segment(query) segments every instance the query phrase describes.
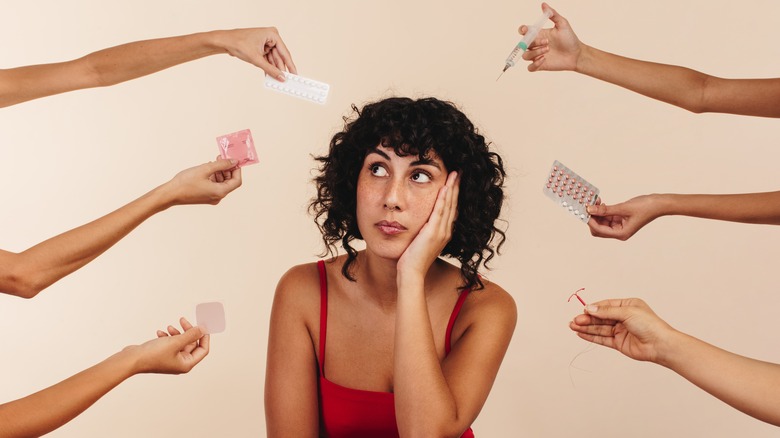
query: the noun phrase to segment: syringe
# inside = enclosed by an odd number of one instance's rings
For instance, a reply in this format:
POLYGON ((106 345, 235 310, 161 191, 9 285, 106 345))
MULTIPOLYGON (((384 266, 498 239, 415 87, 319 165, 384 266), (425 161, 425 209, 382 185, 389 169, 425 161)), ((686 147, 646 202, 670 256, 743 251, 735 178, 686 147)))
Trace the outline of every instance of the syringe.
POLYGON ((534 25, 529 27, 526 33, 520 41, 511 52, 506 61, 505 66, 496 81, 502 76, 504 72, 515 65, 515 58, 523 52, 527 51, 528 47, 530 46, 545 23, 552 15, 552 10, 547 9, 534 25))

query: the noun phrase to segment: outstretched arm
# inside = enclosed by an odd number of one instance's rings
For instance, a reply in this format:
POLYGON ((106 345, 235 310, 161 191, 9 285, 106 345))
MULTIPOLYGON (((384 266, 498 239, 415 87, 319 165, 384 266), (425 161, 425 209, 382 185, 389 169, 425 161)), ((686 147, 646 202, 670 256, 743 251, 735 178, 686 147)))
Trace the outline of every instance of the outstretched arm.
POLYGON ((627 240, 643 227, 658 217, 670 215, 678 215, 745 223, 780 225, 780 191, 760 193, 713 195, 691 194, 656 194, 639 196, 622 203, 609 206, 602 204, 588 207, 588 211, 592 216, 588 224, 594 236, 627 240))
POLYGON ((582 339, 612 348, 635 360, 650 361, 669 368, 707 392, 735 408, 760 420, 780 426, 780 365, 748 358, 726 351, 674 329, 658 317, 645 302, 638 299, 614 299, 602 301, 586 306, 586 314, 577 316, 569 325, 582 339))
MULTIPOLYGON (((609 53, 584 44, 577 37, 568 21, 544 2, 541 9, 554 11, 551 17, 554 28, 542 30, 523 58, 530 62, 528 71, 553 71, 568 70, 578 72, 620 86, 654 99, 660 100, 696 113, 712 112, 769 117, 780 117, 780 78, 758 79, 725 79, 712 76, 684 67, 637 60, 609 53)), ((525 34, 527 28, 524 24, 520 29, 520 34, 525 34)))
POLYGON ((53 386, 21 399, 0 405, 0 438, 25 437, 38 437, 58 428, 79 415, 112 389, 131 376, 141 373, 179 374, 188 372, 209 353, 209 336, 203 334, 198 327, 193 327, 183 317, 180 322, 185 330, 184 334, 172 326, 168 327, 169 334, 158 330, 158 338, 139 345, 129 346, 96 365, 69 378, 53 386))
POLYGON ((275 28, 252 28, 248 29, 222 30, 134 42, 101 50, 72 61, 29 66, 0 70, 0 108, 42 97, 80 89, 113 85, 160 71, 173 66, 215 54, 227 53, 260 68, 270 75, 283 81, 282 70, 298 73, 289 52, 275 28))
POLYGON ((174 205, 187 204, 215 204, 241 184, 241 169, 231 170, 236 163, 226 160, 219 160, 182 171, 171 180, 132 202, 94 221, 49 239, 20 253, 16 253, 0 250, 0 292, 30 299, 47 287, 90 262, 116 243, 151 216, 174 205))

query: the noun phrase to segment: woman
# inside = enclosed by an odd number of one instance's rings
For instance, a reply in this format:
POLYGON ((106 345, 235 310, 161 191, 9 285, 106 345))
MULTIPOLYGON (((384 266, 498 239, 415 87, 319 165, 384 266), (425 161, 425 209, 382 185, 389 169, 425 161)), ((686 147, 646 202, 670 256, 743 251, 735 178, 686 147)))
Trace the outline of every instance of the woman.
POLYGON ((412 436, 441 437, 473 436, 470 426, 485 402, 517 323, 514 299, 499 286, 478 276, 478 268, 492 258, 505 236, 495 225, 503 199, 504 170, 500 157, 489 148, 467 117, 451 104, 434 99, 389 98, 354 110, 358 117, 346 121, 344 130, 332 137, 329 155, 316 158, 322 165, 316 180, 319 195, 310 205, 333 259, 292 267, 278 283, 271 317, 266 376, 265 405, 269 437, 285 436, 376 437, 412 436), (365 250, 358 251, 350 245, 355 238, 365 241, 365 250), (439 259, 440 255, 458 259, 460 268, 439 259), (337 256, 336 242, 347 252, 337 256))

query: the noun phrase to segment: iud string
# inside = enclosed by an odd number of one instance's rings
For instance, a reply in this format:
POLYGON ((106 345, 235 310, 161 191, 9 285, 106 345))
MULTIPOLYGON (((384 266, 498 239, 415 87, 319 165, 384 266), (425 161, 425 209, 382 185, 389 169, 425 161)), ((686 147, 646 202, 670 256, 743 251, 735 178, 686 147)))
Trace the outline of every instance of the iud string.
MULTIPOLYGON (((574 368, 581 371, 590 372, 590 371, 585 369, 574 366, 575 361, 583 354, 589 351, 594 347, 594 343, 589 343, 585 348, 576 355, 574 357, 570 362, 569 367, 569 375, 572 387, 576 388, 575 382, 572 374, 571 369, 574 368)), ((571 294, 567 301, 567 303, 571 301, 572 297, 576 297, 583 306, 587 305, 585 301, 579 296, 579 292, 584 290, 586 288, 581 288, 571 294)))

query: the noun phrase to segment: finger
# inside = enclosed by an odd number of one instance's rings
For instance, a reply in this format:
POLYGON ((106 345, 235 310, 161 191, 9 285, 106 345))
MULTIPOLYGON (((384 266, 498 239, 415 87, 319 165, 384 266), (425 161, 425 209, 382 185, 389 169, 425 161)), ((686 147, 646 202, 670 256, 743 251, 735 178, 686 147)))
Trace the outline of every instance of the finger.
POLYGON ((165 337, 169 336, 167 332, 161 330, 157 330, 156 333, 157 337, 165 337))
POLYGON ((540 45, 530 49, 523 53, 522 58, 527 61, 534 60, 538 58, 549 51, 549 46, 540 45))
POLYGON ((518 30, 519 34, 524 35, 526 34, 528 30, 528 26, 523 24, 523 25, 520 26, 518 30))
POLYGON ((572 323, 570 325, 571 329, 579 333, 587 334, 595 336, 610 337, 614 337, 614 325, 588 325, 582 326, 572 323))
POLYGON ((190 344, 197 343, 198 339, 204 338, 204 333, 200 328, 196 326, 191 328, 183 333, 175 337, 177 346, 179 351, 181 351, 190 344))
POLYGON ((181 333, 178 329, 173 326, 169 325, 167 329, 169 334, 173 336, 180 335, 181 333))
POLYGON ((205 163, 202 167, 204 168, 204 172, 208 175, 214 174, 218 172, 229 170, 235 167, 238 161, 231 159, 223 159, 221 158, 213 162, 205 163))
POLYGON ((281 71, 283 71, 285 66, 284 61, 281 56, 277 48, 275 47, 270 53, 272 57, 274 65, 281 71))
POLYGON ((198 347, 194 349, 191 353, 193 359, 192 366, 196 365, 201 361, 208 355, 210 348, 210 335, 206 334, 200 340, 198 347))
POLYGON ((284 64, 291 73, 297 74, 297 68, 294 63, 291 54, 283 41, 280 36, 276 46, 279 55, 283 61, 284 64))
POLYGON ((223 180, 223 189, 225 190, 223 196, 225 196, 242 185, 242 173, 241 168, 237 168, 231 172, 230 178, 223 180))
POLYGON ((551 7, 546 3, 542 3, 542 8, 543 12, 547 12, 548 10, 551 12, 550 19, 555 25, 556 28, 563 27, 568 27, 568 22, 565 18, 558 14, 556 10, 551 7))
POLYGON ((622 226, 616 228, 617 224, 613 224, 611 220, 603 221, 593 216, 588 220, 588 226, 591 232, 594 237, 623 239, 622 226))
POLYGON ((194 326, 186 319, 187 318, 181 317, 179 321, 180 324, 185 331, 188 330, 194 326))
POLYGON ((449 196, 448 205, 446 213, 446 217, 444 225, 447 238, 451 238, 453 225, 457 216, 460 176, 460 172, 452 172, 455 174, 449 189, 448 188, 449 196))
POLYGON ((274 65, 273 60, 272 54, 270 52, 264 56, 260 57, 256 62, 254 60, 252 63, 263 70, 267 74, 272 77, 280 81, 284 82, 285 78, 283 72, 278 68, 274 65))
POLYGON ((617 306, 610 304, 590 304, 585 307, 585 311, 589 314, 598 318, 612 320, 622 322, 629 318, 635 310, 629 305, 623 305, 626 303, 621 300, 617 306))
POLYGON ((453 185, 453 198, 452 213, 453 217, 450 219, 453 223, 457 220, 459 203, 459 197, 460 185, 462 178, 462 174, 458 171, 457 177, 453 185))
POLYGON ((213 177, 213 181, 219 183, 220 183, 224 182, 225 178, 224 177, 223 172, 217 172, 212 175, 213 177))
POLYGON ((579 333, 578 331, 577 335, 581 338, 592 343, 602 345, 614 349, 614 338, 610 337, 607 337, 592 335, 585 333, 579 333))
POLYGON ((541 70, 545 60, 544 54, 536 59, 530 64, 528 65, 527 69, 529 72, 533 72, 541 70))
POLYGON ((599 216, 599 217, 615 215, 619 215, 618 209, 612 207, 605 204, 598 204, 594 205, 590 205, 586 207, 588 213, 593 216, 599 216))
POLYGON ((598 318, 594 316, 584 313, 576 316, 571 322, 580 327, 595 325, 604 325, 613 326, 617 324, 617 321, 610 320, 598 318))

